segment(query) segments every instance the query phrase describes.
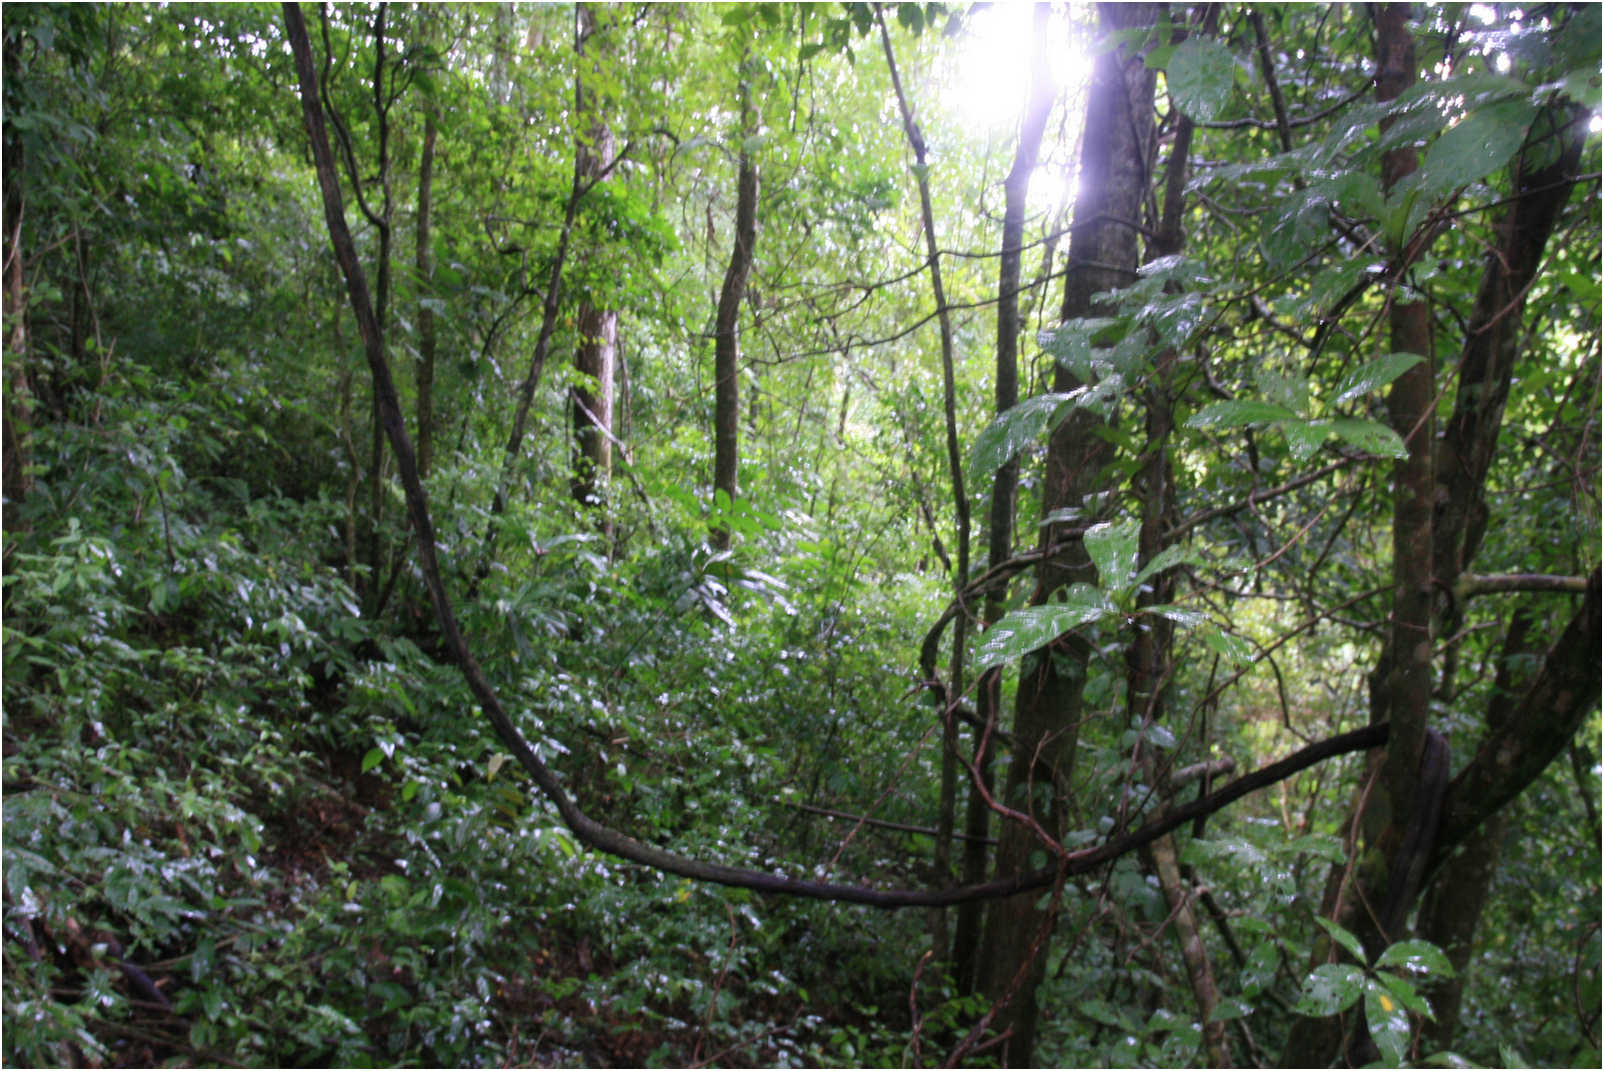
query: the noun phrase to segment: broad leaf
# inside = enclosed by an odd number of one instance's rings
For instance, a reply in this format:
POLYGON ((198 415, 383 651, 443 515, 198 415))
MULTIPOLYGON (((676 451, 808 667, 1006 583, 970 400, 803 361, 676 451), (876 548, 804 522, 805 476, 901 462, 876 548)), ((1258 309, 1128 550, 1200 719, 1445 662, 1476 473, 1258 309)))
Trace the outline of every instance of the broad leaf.
POLYGON ((1086 551, 1097 569, 1099 586, 1106 591, 1125 586, 1136 568, 1138 550, 1139 526, 1134 522, 1111 523, 1106 521, 1087 530, 1084 537, 1086 551))
POLYGON ((1341 419, 1332 422, 1331 428, 1340 438, 1368 453, 1385 457, 1402 458, 1407 456, 1407 449, 1401 437, 1389 427, 1376 421, 1356 419, 1341 419))
POLYGON ((1234 80, 1235 62, 1231 52, 1217 40, 1203 37, 1191 37, 1173 49, 1166 71, 1166 78, 1172 101, 1194 121, 1206 122, 1218 115, 1228 101, 1234 80))
POLYGON ((1185 628, 1193 628, 1207 621, 1207 616, 1199 611, 1185 609, 1177 606, 1166 604, 1156 604, 1144 607, 1142 612, 1164 618, 1180 625, 1185 628))
POLYGON ((1248 399, 1217 402, 1204 407, 1187 420, 1187 426, 1197 428, 1227 428, 1242 427, 1284 420, 1298 420, 1298 414, 1282 406, 1269 402, 1248 399))
POLYGON ((1148 562, 1135 577, 1134 584, 1139 585, 1151 577, 1167 569, 1183 564, 1201 564, 1201 559, 1191 548, 1177 544, 1163 549, 1148 562))
POLYGON ((1382 973, 1374 976, 1374 981, 1382 986, 1409 1011, 1429 1019, 1435 1018, 1430 1005, 1409 980, 1389 973, 1382 973))
POLYGON ((1209 1017, 1209 1022, 1215 1022, 1242 1019, 1251 1015, 1253 1010, 1251 1005, 1237 998, 1225 998, 1218 1002, 1209 1017))
POLYGON ((1253 660, 1253 649, 1251 644, 1241 637, 1224 632, 1214 626, 1200 630, 1197 634, 1208 648, 1234 665, 1245 665, 1253 660))
POLYGON ((1068 591, 1068 602, 1021 608, 1009 612, 986 632, 976 652, 976 671, 980 672, 1010 662, 1051 643, 1066 632, 1116 612, 1100 593, 1086 585, 1077 585, 1068 591))
POLYGON ((1286 421, 1281 428, 1287 436, 1290 454, 1295 461, 1304 461, 1315 454, 1332 433, 1331 422, 1324 420, 1313 420, 1309 421, 1286 421))
POLYGON ((1409 369, 1425 359, 1420 355, 1407 353, 1393 353, 1370 361, 1349 372, 1341 382, 1333 404, 1341 405, 1388 385, 1409 369))
POLYGON ((1347 964, 1327 964, 1316 968, 1305 980, 1301 995, 1294 1009, 1300 1014, 1321 1017, 1335 1014, 1348 1008, 1358 1000, 1363 992, 1364 974, 1358 967, 1347 964))
POLYGON ((1356 960, 1363 962, 1366 958, 1361 943, 1355 935, 1331 920, 1317 916, 1316 921, 1328 934, 1356 960))
POLYGON ((1422 940, 1406 940, 1395 944, 1386 949, 1377 961, 1376 967, 1400 967, 1414 974, 1452 977, 1454 972, 1451 962, 1435 944, 1422 940))
POLYGON ((968 475, 970 480, 978 482, 995 471, 1016 455, 1027 445, 1037 441, 1045 431, 1062 419, 1062 414, 1072 402, 1070 394, 1050 393, 1025 399, 998 416, 977 436, 970 461, 968 475))
POLYGON ((1473 112, 1442 134, 1429 148, 1419 169, 1423 177, 1423 192, 1430 197, 1479 181, 1506 164, 1520 148, 1538 109, 1527 100, 1515 99, 1492 103, 1473 112))
POLYGON ((1399 1066, 1407 1054, 1411 1033, 1411 1024, 1405 1006, 1382 985, 1370 980, 1365 987, 1365 1013, 1370 1035, 1388 1066, 1399 1066))

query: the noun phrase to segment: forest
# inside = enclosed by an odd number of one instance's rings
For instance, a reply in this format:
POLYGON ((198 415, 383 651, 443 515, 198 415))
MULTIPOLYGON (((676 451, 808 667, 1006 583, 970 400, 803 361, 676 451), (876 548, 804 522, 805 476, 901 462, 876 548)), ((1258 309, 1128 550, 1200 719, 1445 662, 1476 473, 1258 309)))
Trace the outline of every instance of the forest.
POLYGON ((668 3, 6 4, 3 13, 3 1061, 9 1066, 1079 1066, 1599 1066, 1601 990, 1601 9, 1598 4, 668 3))

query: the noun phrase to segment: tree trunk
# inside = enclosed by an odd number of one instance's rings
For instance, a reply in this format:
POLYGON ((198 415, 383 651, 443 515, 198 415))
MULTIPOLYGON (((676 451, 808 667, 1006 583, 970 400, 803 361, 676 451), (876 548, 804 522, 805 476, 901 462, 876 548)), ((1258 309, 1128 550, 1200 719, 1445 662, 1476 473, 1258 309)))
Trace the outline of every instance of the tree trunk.
MULTIPOLYGON (((1361 808, 1355 811, 1357 867, 1338 867, 1328 884, 1321 913, 1360 937, 1370 958, 1396 939, 1421 877, 1410 843, 1424 837, 1428 846, 1435 833, 1410 822, 1418 812, 1425 822, 1438 801, 1415 798, 1425 775, 1427 720, 1433 687, 1432 542, 1432 414, 1434 382, 1429 311, 1423 302, 1407 300, 1400 286, 1387 296, 1392 351, 1418 355, 1422 360, 1394 381, 1387 396, 1389 423, 1405 443, 1407 453, 1393 468, 1393 563, 1391 628, 1369 680, 1372 723, 1389 722, 1391 728, 1385 753, 1371 758, 1361 808)), ((1416 81, 1416 63, 1408 3, 1391 3, 1373 8, 1377 51, 1376 100, 1393 100, 1416 81)), ((1364 1064, 1375 1057, 1365 1024, 1346 1026, 1336 1017, 1297 1019, 1288 1040, 1287 1059, 1324 1065, 1336 1058, 1345 1036, 1348 1040, 1347 1058, 1364 1064)), ((1388 151, 1382 158, 1382 186, 1387 191, 1418 168, 1418 152, 1411 146, 1388 151)), ((1338 950, 1324 939, 1315 945, 1314 965, 1328 961, 1338 950)), ((1393 250, 1396 264, 1403 265, 1403 250, 1393 250)))
MULTIPOLYGON (((1046 125, 1055 97, 1048 67, 1049 5, 1038 4, 1034 9, 1031 73, 1014 162, 1004 183, 1005 209, 997 290, 995 413, 1001 415, 1018 402, 1018 341, 1022 326, 1019 294, 1027 197, 1046 125)), ((982 745, 983 731, 976 731, 972 759, 984 793, 971 784, 968 795, 962 875, 965 884, 983 881, 988 860, 989 809, 986 798, 993 790, 991 749, 982 745)), ((988 567, 995 568, 1012 556, 1015 503, 1019 469, 1017 458, 1010 458, 994 475, 990 502, 988 536, 988 567)), ((978 902, 961 906, 956 921, 953 950, 954 977, 960 993, 974 992, 977 979, 977 958, 984 910, 978 902)), ((1001 721, 1001 668, 985 672, 977 685, 978 716, 993 727, 1001 721)), ((987 595, 982 620, 988 627, 1005 613, 1006 590, 998 586, 987 595)))
POLYGON ((433 264, 431 241, 431 204, 433 168, 437 130, 434 108, 426 109, 423 145, 420 154, 415 262, 419 297, 418 320, 419 341, 416 374, 416 407, 418 434, 418 463, 420 476, 427 478, 432 464, 434 433, 433 396, 436 356, 436 327, 432 296, 433 264))
MULTIPOLYGON (((1155 77, 1129 45, 1098 51, 1088 95, 1077 197, 1062 315, 1067 320, 1098 314, 1092 295, 1129 285, 1139 262, 1138 234, 1148 183, 1148 166, 1154 134, 1152 107, 1155 77)), ((1013 728, 1013 751, 1001 800, 1032 817, 1052 835, 1061 837, 1082 711, 1082 687, 1091 647, 1084 636, 1075 631, 1027 657, 1021 669, 1013 728)), ((1000 900, 988 913, 983 944, 990 952, 980 971, 980 989, 995 1003, 1009 1001, 996 1026, 1010 1033, 1001 1057, 1008 1066, 1030 1065, 1037 1017, 1035 991, 1045 964, 1047 911, 1037 909, 1038 894, 1000 900)), ((1043 492, 1043 514, 1084 503, 1103 487, 1100 474, 1113 455, 1097 417, 1078 409, 1050 437, 1043 492)), ((1039 566, 1032 602, 1039 605, 1066 583, 1095 580, 1095 572, 1080 542, 1060 523, 1042 530, 1042 545, 1065 545, 1063 553, 1039 566)), ((1004 823, 999 832, 996 875, 1003 877, 1026 871, 1036 843, 1034 832, 1017 823, 1004 823)), ((1099 15, 1105 34, 1154 24, 1155 8, 1149 4, 1103 5, 1099 15)), ((1082 385, 1061 366, 1054 372, 1054 390, 1067 392, 1082 385)))
MULTIPOLYGON (((1551 109, 1535 124, 1527 148, 1546 136, 1564 139, 1557 160, 1551 144, 1544 145, 1544 168, 1516 166, 1517 195, 1501 227, 1500 247, 1489 254, 1484 279, 1461 352, 1458 400, 1440 446, 1431 444, 1436 382, 1430 355, 1431 324, 1424 304, 1395 301, 1389 309, 1393 349, 1428 357, 1393 383, 1388 400, 1390 422, 1409 448, 1394 470, 1394 563, 1392 628, 1371 677, 1372 721, 1390 721, 1389 743, 1358 821, 1361 838, 1349 888, 1344 867, 1334 868, 1321 911, 1361 937, 1370 955, 1406 935, 1406 916, 1427 877, 1558 756, 1598 698, 1597 572, 1580 609, 1517 707, 1533 714, 1505 719, 1490 709, 1490 729, 1469 765, 1433 799, 1420 790, 1430 774, 1445 777, 1446 747, 1428 747, 1437 612, 1434 592, 1451 589, 1474 555, 1487 522, 1482 498, 1520 341, 1524 295, 1576 172, 1582 124, 1564 109, 1551 109)), ((1466 886, 1443 891, 1424 920, 1451 947, 1466 948, 1496 865, 1496 825, 1452 868, 1466 886)), ((1379 100, 1391 99, 1413 83, 1416 66, 1405 3, 1376 8, 1379 100)), ((1294 1025, 1282 1061, 1290 1066, 1327 1063, 1337 1057, 1344 1029, 1337 1019, 1299 1019, 1294 1025)), ((1383 183, 1389 187, 1414 169, 1414 150, 1388 152, 1383 161, 1383 183)), ((1361 1021, 1348 1058, 1365 1059, 1371 1050, 1361 1021)), ((1316 945, 1316 964, 1335 954, 1324 940, 1316 945)), ((1449 604, 1446 619, 1451 625, 1460 610, 1449 604)), ((1408 267, 1402 251, 1395 251, 1395 263, 1408 267)))
MULTIPOLYGON (((603 507, 610 474, 613 431, 614 379, 618 324, 618 311, 596 306, 589 294, 581 295, 577 318, 578 341, 574 365, 581 378, 571 393, 574 445, 571 493, 579 504, 596 507, 604 533, 608 527, 603 507)), ((587 185, 604 180, 615 158, 615 143, 611 130, 599 114, 594 93, 582 91, 580 98, 581 115, 590 113, 592 121, 588 142, 579 144, 580 170, 587 185)), ((581 53, 596 31, 596 14, 592 4, 579 5, 581 53)))
MULTIPOLYGON (((1185 880, 1173 834, 1157 839, 1143 856, 1168 902, 1170 922, 1203 1030, 1204 1051, 1209 1067, 1232 1066, 1225 1021, 1212 1018, 1221 998, 1194 902, 1193 883, 1185 880)), ((1174 429, 1174 382, 1178 354, 1170 347, 1157 354, 1151 382, 1143 400, 1146 411, 1144 454, 1135 487, 1141 497, 1141 520, 1138 539, 1138 566, 1145 566, 1165 549, 1163 531, 1173 526, 1175 507, 1174 477, 1169 445, 1174 429)), ((1127 651, 1127 724, 1156 725, 1166 720, 1166 687, 1172 673, 1174 626, 1168 618, 1150 615, 1140 620, 1127 651)), ((1178 115, 1165 177, 1160 222, 1148 250, 1148 261, 1179 254, 1184 244, 1182 221, 1189 156, 1194 128, 1189 116, 1178 115)), ((1171 792, 1168 764, 1162 755, 1145 746, 1140 750, 1145 779, 1167 797, 1171 792)), ((1138 597, 1140 607, 1171 603, 1174 583, 1170 572, 1156 574, 1138 597)), ((1213 32, 1219 9, 1211 5, 1204 15, 1203 32, 1213 32)))
MULTIPOLYGON (((734 240, 719 299, 715 323, 715 398, 714 433, 715 447, 714 480, 715 502, 721 490, 730 507, 738 497, 739 437, 739 313, 755 251, 757 202, 759 185, 758 171, 744 142, 750 131, 750 90, 744 79, 740 87, 742 143, 738 154, 737 193, 734 240)), ((716 550, 729 548, 730 530, 717 520, 710 528, 710 541, 716 550)))
MULTIPOLYGON (((7 182, 4 196, 4 316, 8 326, 4 340, 5 386, 3 452, 0 468, 3 473, 3 493, 8 506, 14 507, 24 499, 31 486, 29 471, 31 460, 30 431, 32 423, 31 395, 27 373, 27 309, 24 285, 22 244, 23 194, 19 182, 7 182)), ((6 55, 7 70, 16 70, 14 56, 6 55)), ((21 160, 12 159, 7 162, 21 175, 21 160)), ((8 39, 6 48, 10 51, 13 47, 8 39)))
MULTIPOLYGON (((934 867, 940 881, 950 880, 952 843, 955 825, 957 770, 957 720, 953 709, 964 690, 964 657, 969 616, 962 602, 962 592, 968 576, 969 562, 970 517, 957 431, 954 341, 952 323, 945 292, 928 177, 927 146, 901 81, 884 15, 877 11, 880 35, 907 139, 914 156, 914 173, 920 199, 921 220, 926 246, 926 267, 929 274, 940 332, 944 425, 955 520, 956 569, 954 579, 959 608, 954 624, 951 670, 942 711, 943 726, 938 821, 934 867)), ((949 952, 945 909, 934 909, 929 916, 932 946, 938 955, 949 952)))

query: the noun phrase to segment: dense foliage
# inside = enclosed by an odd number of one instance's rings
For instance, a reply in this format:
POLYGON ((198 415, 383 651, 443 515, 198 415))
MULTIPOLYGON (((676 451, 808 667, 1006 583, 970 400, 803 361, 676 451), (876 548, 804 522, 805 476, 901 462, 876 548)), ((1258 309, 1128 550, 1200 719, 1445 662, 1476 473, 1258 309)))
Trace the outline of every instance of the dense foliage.
MULTIPOLYGON (((1490 416, 1482 478, 1464 495, 1469 557, 1431 591, 1429 722, 1451 740, 1454 776, 1567 664, 1592 606, 1591 686, 1554 715, 1552 755, 1430 867, 1411 940, 1380 940, 1321 901, 1352 872, 1384 890, 1394 842, 1357 830, 1379 767, 1358 753, 1310 766, 1148 847, 1035 891, 1034 1060, 1056 1066, 1266 1065, 1297 1049, 1299 1022, 1335 1013, 1385 1061, 1598 1066, 1600 988, 1598 605, 1600 427, 1599 8, 1587 5, 1414 5, 1415 84, 1378 102, 1377 20, 1360 5, 1164 8, 1115 35, 1093 9, 1066 8, 1037 24, 1065 53, 1028 199, 1019 287, 998 295, 1004 192, 1020 124, 963 125, 952 102, 975 40, 1005 32, 1023 57, 1032 27, 977 8, 904 5, 340 5, 305 11, 344 195, 412 438, 433 442, 423 478, 443 573, 470 648, 520 731, 591 816, 647 844, 764 873, 888 889, 956 886, 975 731, 1000 754, 988 842, 1023 811, 1041 818, 1028 866, 1044 867, 1313 741, 1367 724, 1389 686, 1405 467, 1422 425, 1450 443, 1477 337, 1506 337, 1511 370, 1490 416), (1153 78, 1140 265, 1089 314, 1060 322, 1070 246, 1088 226, 1087 72, 1115 54, 1153 78), (1008 798, 1006 714, 987 729, 975 676, 994 668, 1005 713, 1044 663, 1073 680, 1080 718, 1063 762, 1008 798), (715 318, 733 249, 742 161, 760 176, 753 258, 739 310, 738 495, 714 491, 715 318), (1488 319, 1478 293, 1535 198, 1556 202, 1519 298, 1488 319), (978 519, 1012 458, 1020 461, 1015 533, 989 568, 984 524, 959 549, 953 484, 978 519), (996 308, 1018 299, 1022 403, 996 415, 996 308), (1096 492, 1060 509, 1052 475, 1066 434, 1097 441, 1096 492), (1087 580, 1038 598, 1030 578, 1070 527, 1087 580), (611 461, 585 471, 576 431, 606 387, 611 461), (617 318, 611 385, 577 361, 603 311, 617 318), (1428 354, 1396 346, 1395 308, 1423 306, 1428 354), (1397 428, 1400 388, 1432 375, 1417 424, 1397 428), (1160 249, 1170 197, 1185 247, 1160 249), (1420 168, 1395 182, 1389 155, 1410 149, 1420 168), (940 248, 941 304, 933 292, 925 236, 940 248)), ((940 911, 884 911, 693 881, 589 850, 481 714, 435 606, 346 284, 335 264, 282 12, 277 7, 8 4, 5 9, 4 1060, 17 1065, 898 1065, 1019 1059, 988 1039, 1007 994, 966 978, 940 911)))

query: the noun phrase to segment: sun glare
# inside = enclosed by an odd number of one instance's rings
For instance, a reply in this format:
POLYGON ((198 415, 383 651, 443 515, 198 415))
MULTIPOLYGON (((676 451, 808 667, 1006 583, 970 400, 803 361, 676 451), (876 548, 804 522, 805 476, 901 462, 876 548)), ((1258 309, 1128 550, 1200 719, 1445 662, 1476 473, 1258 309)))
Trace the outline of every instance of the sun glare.
MULTIPOLYGON (((1027 91, 1034 32, 1033 3, 1015 1, 979 6, 965 23, 956 62, 944 89, 947 107, 971 133, 983 136, 1004 132, 1017 124, 1027 91)), ((1071 49, 1064 10, 1056 7, 1046 29, 1054 44, 1049 50, 1050 76, 1059 90, 1071 82, 1084 80, 1085 59, 1078 49, 1071 49)))

